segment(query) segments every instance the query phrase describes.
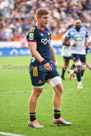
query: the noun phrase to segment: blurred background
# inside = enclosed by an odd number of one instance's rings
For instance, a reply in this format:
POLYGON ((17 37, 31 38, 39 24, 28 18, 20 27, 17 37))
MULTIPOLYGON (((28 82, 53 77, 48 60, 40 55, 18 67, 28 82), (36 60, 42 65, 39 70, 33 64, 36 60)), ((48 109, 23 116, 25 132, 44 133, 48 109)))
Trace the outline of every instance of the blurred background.
POLYGON ((73 25, 73 22, 74 18, 79 17, 81 18, 83 25, 85 25, 87 28, 91 36, 91 0, 0 0, 0 48, 6 47, 27 47, 26 40, 26 35, 35 24, 36 20, 35 19, 35 13, 37 8, 45 8, 49 10, 50 12, 50 17, 48 27, 51 32, 52 36, 52 40, 61 40, 62 36, 70 25, 73 25), (17 46, 13 43, 11 44, 12 41, 16 42, 17 46), (9 42, 9 44, 4 42, 7 41, 9 42), (1 42, 3 41, 4 43, 2 44, 1 42), (21 46, 20 44, 19 42, 21 42, 21 46))

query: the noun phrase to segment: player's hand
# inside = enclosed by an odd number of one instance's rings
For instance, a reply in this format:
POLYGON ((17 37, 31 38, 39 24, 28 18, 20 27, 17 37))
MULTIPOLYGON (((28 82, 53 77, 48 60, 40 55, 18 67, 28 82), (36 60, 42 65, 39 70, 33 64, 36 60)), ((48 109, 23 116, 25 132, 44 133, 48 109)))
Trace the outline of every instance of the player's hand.
POLYGON ((49 63, 45 63, 47 64, 44 64, 44 68, 49 71, 52 71, 52 68, 50 64, 49 63))
POLYGON ((78 45, 75 43, 73 43, 72 47, 76 47, 78 45))
POLYGON ((91 49, 91 42, 90 42, 86 45, 86 49, 91 49))

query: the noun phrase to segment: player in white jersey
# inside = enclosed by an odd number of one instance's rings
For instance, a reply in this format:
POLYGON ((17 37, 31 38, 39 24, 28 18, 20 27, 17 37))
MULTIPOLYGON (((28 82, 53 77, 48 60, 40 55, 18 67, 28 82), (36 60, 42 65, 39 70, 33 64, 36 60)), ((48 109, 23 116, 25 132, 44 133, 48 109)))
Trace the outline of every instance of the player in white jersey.
POLYGON ((78 17, 76 20, 75 18, 75 23, 74 27, 73 27, 70 29, 69 29, 67 34, 64 39, 63 44, 68 45, 66 46, 70 46, 71 43, 71 51, 73 60, 77 68, 76 72, 78 84, 78 88, 83 88, 81 80, 81 72, 85 70, 86 68, 86 51, 87 43, 87 39, 89 35, 87 29, 83 26, 82 25, 81 21, 78 17), (70 41, 72 41, 70 44, 69 39, 73 39, 70 41))
MULTIPOLYGON (((63 65, 61 78, 63 80, 65 80, 64 75, 69 64, 69 60, 72 58, 71 55, 71 47, 69 46, 65 46, 67 45, 61 44, 63 45, 62 50, 62 54, 64 62, 64 67, 63 65)), ((63 36, 62 40, 62 42, 67 34, 67 31, 63 36)))

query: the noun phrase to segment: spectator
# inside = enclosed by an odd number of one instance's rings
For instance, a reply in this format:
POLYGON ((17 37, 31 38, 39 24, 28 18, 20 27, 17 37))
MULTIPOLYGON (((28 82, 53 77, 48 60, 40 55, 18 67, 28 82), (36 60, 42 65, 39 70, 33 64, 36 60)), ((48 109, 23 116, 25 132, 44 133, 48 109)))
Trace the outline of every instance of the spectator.
POLYGON ((41 7, 49 9, 51 15, 48 26, 51 32, 52 32, 52 36, 62 36, 63 34, 66 30, 69 25, 72 25, 68 23, 70 22, 73 23, 74 18, 79 17, 82 19, 83 23, 88 29, 90 34, 91 34, 91 0, 49 0, 51 1, 46 0, 42 1, 42 0, 4 0, 0 0, 0 41, 10 41, 21 40, 22 35, 26 35, 31 28, 31 27, 35 25, 35 13, 36 9, 41 7))

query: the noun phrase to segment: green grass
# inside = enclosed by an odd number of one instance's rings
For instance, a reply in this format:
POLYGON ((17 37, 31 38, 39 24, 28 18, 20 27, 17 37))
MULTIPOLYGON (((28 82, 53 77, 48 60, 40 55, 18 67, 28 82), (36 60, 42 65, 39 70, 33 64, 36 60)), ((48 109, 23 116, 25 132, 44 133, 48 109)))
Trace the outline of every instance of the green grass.
MULTIPOLYGON (((87 69, 85 73, 85 79, 82 80, 84 88, 79 90, 78 88, 77 90, 77 81, 75 80, 70 81, 68 73, 66 71, 66 76, 65 74, 66 79, 63 83, 64 89, 62 100, 62 105, 61 112, 63 117, 67 120, 72 122, 72 126, 57 126, 52 123, 53 117, 53 110, 52 101, 53 91, 51 87, 49 85, 45 84, 45 86, 41 95, 38 102, 37 109, 37 118, 40 124, 46 126, 43 128, 39 129, 29 128, 27 124, 29 119, 28 108, 28 100, 31 93, 31 84, 29 75, 28 70, 28 66, 30 61, 30 57, 24 56, 26 57, 1 57, 0 60, 0 132, 14 133, 29 136, 58 136, 56 135, 65 136, 91 136, 91 128, 90 130, 91 124, 91 75, 91 71, 87 69)), ((63 60, 61 56, 57 55, 58 64, 61 66, 63 65, 63 60)), ((91 54, 87 54, 87 61, 91 63, 91 54)), ((61 70, 58 70, 60 74, 61 74, 61 70)), ((73 61, 71 61, 70 66, 72 62, 73 61)))

